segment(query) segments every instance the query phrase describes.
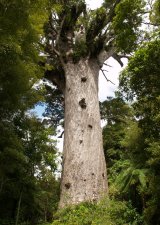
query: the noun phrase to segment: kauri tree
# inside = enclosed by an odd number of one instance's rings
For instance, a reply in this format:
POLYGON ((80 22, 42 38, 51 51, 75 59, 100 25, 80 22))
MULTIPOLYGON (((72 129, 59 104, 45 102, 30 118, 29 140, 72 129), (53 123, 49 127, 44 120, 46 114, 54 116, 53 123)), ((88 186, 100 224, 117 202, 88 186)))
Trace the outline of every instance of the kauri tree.
POLYGON ((45 73, 45 77, 54 83, 64 95, 65 115, 64 129, 65 129, 64 139, 63 168, 61 186, 60 207, 85 201, 98 201, 108 189, 107 184, 106 166, 105 161, 102 144, 102 132, 100 124, 100 117, 98 95, 98 77, 99 71, 103 64, 109 57, 113 57, 122 65, 121 57, 129 53, 135 49, 138 42, 139 27, 142 19, 143 7, 144 5, 142 0, 136 0, 132 1, 126 0, 105 0, 102 6, 95 10, 87 10, 85 0, 51 0, 49 7, 50 15, 48 23, 44 24, 44 29, 46 36, 43 42, 46 53, 46 58, 45 67, 49 69, 45 73))

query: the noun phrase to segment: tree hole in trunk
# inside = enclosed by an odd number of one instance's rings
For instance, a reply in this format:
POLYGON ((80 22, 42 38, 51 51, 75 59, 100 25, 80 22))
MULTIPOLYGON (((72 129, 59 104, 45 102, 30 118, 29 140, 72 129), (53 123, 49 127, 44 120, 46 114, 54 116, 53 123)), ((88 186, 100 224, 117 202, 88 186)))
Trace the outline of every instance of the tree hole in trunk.
POLYGON ((83 98, 79 101, 79 105, 80 105, 82 109, 86 109, 87 105, 85 101, 85 98, 83 98))
POLYGON ((68 189, 72 186, 71 185, 70 183, 66 183, 65 185, 66 189, 68 189))
POLYGON ((80 140, 80 144, 84 143, 83 142, 83 140, 80 140))
POLYGON ((91 130, 93 127, 90 123, 88 126, 91 130))
POLYGON ((86 181, 86 179, 83 180, 86 181))
POLYGON ((92 177, 93 176, 96 174, 92 173, 92 177))
POLYGON ((105 176, 103 172, 102 175, 103 179, 105 176))
POLYGON ((86 82, 87 80, 87 78, 86 77, 82 77, 81 80, 81 82, 86 82))

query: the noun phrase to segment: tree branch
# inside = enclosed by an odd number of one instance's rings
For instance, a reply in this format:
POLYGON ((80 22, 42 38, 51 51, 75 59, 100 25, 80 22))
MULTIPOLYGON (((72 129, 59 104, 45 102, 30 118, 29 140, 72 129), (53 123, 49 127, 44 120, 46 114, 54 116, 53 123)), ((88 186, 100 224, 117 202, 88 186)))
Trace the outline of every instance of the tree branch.
POLYGON ((55 54, 60 57, 60 52, 57 50, 55 48, 52 42, 52 49, 55 54))
POLYGON ((59 29, 57 37, 56 42, 59 48, 59 42, 62 30, 64 22, 65 22, 66 15, 64 15, 60 25, 60 29, 59 29))
POLYGON ((128 56, 130 55, 125 55, 119 54, 117 55, 121 58, 127 58, 129 60, 132 56, 133 55, 128 56))
POLYGON ((111 48, 107 51, 103 49, 100 53, 97 58, 98 58, 98 62, 100 66, 101 67, 102 67, 105 61, 109 58, 115 53, 116 49, 115 47, 109 47, 111 48))
POLYGON ((100 69, 102 72, 104 76, 108 83, 109 82, 110 82, 114 85, 115 85, 112 81, 107 78, 103 69, 100 69))
POLYGON ((107 24, 112 21, 112 20, 115 15, 115 10, 116 6, 123 0, 116 0, 116 2, 114 4, 112 9, 110 9, 109 14, 107 21, 107 24))
MULTIPOLYGON (((99 9, 96 10, 95 13, 96 11, 96 15, 95 17, 91 22, 89 29, 87 30, 86 37, 87 43, 92 43, 92 42, 103 29, 105 29, 105 28, 112 20, 115 15, 115 9, 117 5, 118 4, 123 0, 116 0, 114 4, 109 11, 108 13, 104 7, 103 9, 105 10, 100 12, 102 13, 99 15, 99 11, 98 11, 99 9), (105 15, 109 14, 108 15, 108 16, 105 15)), ((106 34, 107 30, 103 33, 106 34)))
POLYGON ((43 77, 49 80, 55 85, 57 86, 60 91, 62 91, 63 95, 64 94, 65 88, 65 79, 64 72, 61 68, 61 70, 56 69, 58 70, 54 69, 56 70, 46 70, 45 72, 45 76, 43 77))
POLYGON ((106 63, 103 63, 103 65, 110 67, 112 67, 112 66, 106 63))
POLYGON ((112 57, 119 63, 121 67, 123 67, 123 63, 121 59, 121 55, 120 57, 117 53, 113 53, 112 57))
POLYGON ((142 22, 142 24, 154 26, 160 26, 160 23, 154 23, 146 22, 142 22))
POLYGON ((60 135, 59 134, 58 138, 62 138, 64 133, 64 131, 62 131, 60 135))

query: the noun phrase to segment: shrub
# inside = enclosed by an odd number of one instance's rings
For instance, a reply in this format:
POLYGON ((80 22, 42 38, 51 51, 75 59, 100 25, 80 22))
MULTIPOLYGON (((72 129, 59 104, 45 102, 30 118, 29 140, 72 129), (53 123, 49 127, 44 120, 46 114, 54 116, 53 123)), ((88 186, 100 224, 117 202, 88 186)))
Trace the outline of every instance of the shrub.
POLYGON ((123 201, 119 201, 106 199, 101 202, 101 203, 97 204, 87 203, 82 203, 76 206, 72 206, 58 212, 52 225, 107 225, 140 225, 142 221, 140 216, 136 211, 131 205, 130 203, 127 203, 123 201))

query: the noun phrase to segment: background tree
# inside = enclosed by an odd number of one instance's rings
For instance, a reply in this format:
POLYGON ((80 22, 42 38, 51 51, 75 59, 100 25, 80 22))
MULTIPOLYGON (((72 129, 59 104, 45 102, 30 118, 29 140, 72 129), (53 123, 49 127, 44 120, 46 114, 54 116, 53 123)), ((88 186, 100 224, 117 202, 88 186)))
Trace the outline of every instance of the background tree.
MULTIPOLYGON (((114 105, 112 101, 103 104, 104 109, 103 110, 105 113, 105 106, 108 106, 104 118, 108 118, 108 123, 104 129, 105 154, 108 162, 109 170, 110 193, 112 197, 129 200, 142 216, 144 224, 159 224, 159 214, 158 216, 159 200, 159 177, 158 173, 159 157, 159 105, 160 86, 158 77, 159 71, 159 55, 160 51, 159 46, 159 2, 155 1, 150 12, 149 22, 146 26, 151 26, 147 33, 145 41, 142 45, 130 60, 128 66, 122 73, 120 77, 120 85, 121 97, 128 101, 132 108, 132 117, 126 117, 124 125, 122 122, 121 129, 112 129, 118 125, 118 121, 111 122, 109 117, 114 118, 112 114, 114 112, 112 108, 114 105), (110 144, 107 143, 107 139, 111 140, 110 144)), ((117 113, 119 108, 116 106, 114 109, 117 113)), ((125 114, 122 115, 125 119, 125 114)))
POLYGON ((147 169, 147 191, 144 193, 145 197, 145 206, 143 210, 144 220, 146 224, 159 224, 160 219, 158 214, 159 202, 159 175, 158 171, 159 159, 159 132, 160 128, 159 123, 159 98, 160 94, 159 71, 160 43, 159 40, 159 1, 155 1, 150 14, 150 21, 152 28, 150 33, 150 37, 146 43, 136 52, 134 57, 130 59, 128 66, 121 75, 120 80, 120 86, 123 93, 128 99, 133 101, 132 105, 134 109, 136 118, 137 118, 138 127, 141 131, 141 143, 145 143, 144 144, 143 148, 137 148, 137 157, 135 154, 135 161, 139 162, 139 161, 143 162, 142 169, 147 169))
POLYGON ((35 117, 30 115, 28 111, 43 99, 41 88, 37 88, 36 84, 43 75, 43 71, 38 64, 40 58, 39 53, 41 48, 38 42, 43 33, 43 26, 44 22, 47 17, 47 12, 44 7, 47 1, 25 1, 18 0, 14 1, 0 1, 0 21, 1 25, 0 34, 0 62, 1 66, 0 75, 0 204, 0 218, 1 224, 17 224, 25 220, 33 224, 41 219, 50 219, 52 214, 51 210, 56 206, 58 199, 58 182, 55 178, 54 172, 56 169, 55 157, 56 153, 55 142, 49 138, 56 132, 44 126, 41 121, 35 117), (52 203, 52 207, 47 206, 45 213, 42 204, 43 200, 38 197, 45 191, 44 199, 49 195, 48 205, 52 203), (44 173, 41 174, 42 169, 51 174, 45 182, 48 187, 44 187, 41 182, 46 179, 44 173), (50 190, 51 185, 55 194, 51 196, 50 190), (47 212, 46 216, 43 215, 47 212), (53 183, 51 184, 51 179, 53 183))

